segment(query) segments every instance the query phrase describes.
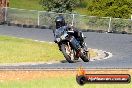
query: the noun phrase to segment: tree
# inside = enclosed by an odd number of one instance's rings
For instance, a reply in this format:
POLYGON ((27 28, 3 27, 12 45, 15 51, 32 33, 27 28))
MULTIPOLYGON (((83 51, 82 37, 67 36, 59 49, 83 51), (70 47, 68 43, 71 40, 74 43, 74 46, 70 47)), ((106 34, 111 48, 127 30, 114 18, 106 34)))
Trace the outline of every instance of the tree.
POLYGON ((52 11, 60 13, 64 12, 68 12, 66 11, 71 12, 72 12, 75 7, 79 5, 80 0, 41 0, 40 3, 47 11, 52 11))
POLYGON ((111 16, 117 18, 130 18, 130 16, 132 13, 132 1, 130 0, 89 0, 87 7, 87 9, 89 13, 88 13, 89 15, 104 16, 111 16))

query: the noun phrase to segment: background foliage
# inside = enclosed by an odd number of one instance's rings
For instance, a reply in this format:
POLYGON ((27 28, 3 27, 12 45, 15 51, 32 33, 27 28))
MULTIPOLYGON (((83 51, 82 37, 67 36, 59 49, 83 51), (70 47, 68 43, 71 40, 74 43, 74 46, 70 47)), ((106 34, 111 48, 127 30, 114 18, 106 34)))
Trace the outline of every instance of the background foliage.
POLYGON ((61 13, 64 12, 68 12, 66 11, 72 12, 73 9, 78 5, 79 5, 79 0, 41 0, 40 3, 47 11, 52 11, 61 13))
POLYGON ((40 10, 44 10, 60 12, 65 12, 70 11, 85 15, 106 17, 109 16, 115 18, 130 18, 130 17, 132 14, 132 1, 130 0, 18 0, 20 1, 16 0, 10 0, 10 7, 18 8, 29 9, 40 10))

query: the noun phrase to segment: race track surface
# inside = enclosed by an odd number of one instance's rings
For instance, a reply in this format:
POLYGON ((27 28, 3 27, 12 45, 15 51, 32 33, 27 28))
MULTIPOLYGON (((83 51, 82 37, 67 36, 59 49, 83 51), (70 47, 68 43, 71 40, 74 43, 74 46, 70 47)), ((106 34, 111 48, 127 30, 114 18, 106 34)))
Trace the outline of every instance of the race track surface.
MULTIPOLYGON (((65 69, 70 68, 68 69, 76 68, 80 66, 82 66, 85 68, 132 68, 132 35, 120 34, 116 34, 102 33, 88 32, 84 32, 84 34, 87 38, 86 37, 86 42, 88 46, 88 48, 92 48, 106 51, 111 52, 113 55, 113 57, 109 58, 109 59, 93 61, 86 63, 82 62, 72 63, 63 63, 45 64, 28 65, 12 66, 0 66, 0 69, 9 68, 16 69, 14 68, 27 69, 38 69, 36 68, 43 69, 50 69, 63 68, 65 69)), ((18 37, 22 38, 26 38, 36 40, 44 41, 53 42, 53 38, 54 39, 52 30, 47 29, 43 29, 27 28, 14 27, 12 26, 0 25, 0 35, 5 35, 18 37)))

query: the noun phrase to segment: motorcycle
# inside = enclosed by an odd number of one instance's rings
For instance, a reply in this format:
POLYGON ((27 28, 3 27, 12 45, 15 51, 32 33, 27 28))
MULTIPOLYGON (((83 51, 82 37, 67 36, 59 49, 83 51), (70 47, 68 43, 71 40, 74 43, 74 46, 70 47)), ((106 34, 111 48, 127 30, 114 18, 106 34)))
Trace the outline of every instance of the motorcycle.
POLYGON ((84 62, 88 62, 89 60, 87 52, 89 51, 84 50, 81 46, 79 42, 77 40, 73 35, 70 35, 75 31, 67 31, 67 29, 63 27, 60 28, 55 31, 55 40, 58 45, 59 45, 60 49, 60 50, 63 54, 65 58, 69 63, 73 63, 79 59, 80 57, 84 62))

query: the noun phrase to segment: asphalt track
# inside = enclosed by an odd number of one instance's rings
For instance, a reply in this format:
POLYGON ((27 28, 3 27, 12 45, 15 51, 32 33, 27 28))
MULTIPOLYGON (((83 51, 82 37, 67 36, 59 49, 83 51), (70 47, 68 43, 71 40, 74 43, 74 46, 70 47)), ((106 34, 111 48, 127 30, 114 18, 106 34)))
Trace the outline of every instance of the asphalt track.
MULTIPOLYGON (((47 64, 41 63, 43 64, 24 65, 12 66, 0 66, 0 69, 36 69, 71 69, 76 68, 80 66, 82 66, 85 68, 91 69, 106 68, 104 69, 111 68, 132 68, 132 35, 122 34, 116 34, 102 33, 88 32, 84 32, 84 34, 87 38, 86 37, 86 42, 89 48, 94 48, 110 52, 113 54, 113 57, 109 58, 109 59, 93 61, 87 63, 80 61, 82 62, 72 63, 61 63, 47 64)), ((12 26, 0 25, 0 35, 5 35, 18 37, 22 38, 26 38, 36 40, 44 41, 53 42, 53 38, 54 39, 52 30, 47 29, 43 29, 27 28, 14 27, 12 26)))

